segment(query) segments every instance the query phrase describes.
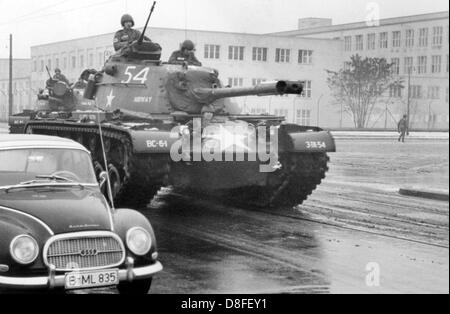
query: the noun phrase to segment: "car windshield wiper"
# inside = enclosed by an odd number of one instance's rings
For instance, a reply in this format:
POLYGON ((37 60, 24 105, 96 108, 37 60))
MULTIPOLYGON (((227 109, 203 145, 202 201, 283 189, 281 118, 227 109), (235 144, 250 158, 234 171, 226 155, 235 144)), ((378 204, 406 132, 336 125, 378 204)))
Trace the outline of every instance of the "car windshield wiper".
POLYGON ((51 181, 61 181, 66 182, 73 183, 74 181, 64 177, 48 175, 39 175, 35 177, 38 179, 43 179, 41 180, 33 180, 22 182, 18 185, 30 185, 34 184, 45 183, 50 180, 51 181))
POLYGON ((72 180, 65 177, 52 175, 39 175, 35 177, 38 179, 48 179, 56 181, 72 182, 76 182, 72 180))
POLYGON ((22 182, 16 185, 4 188, 0 188, 0 189, 4 189, 6 193, 13 189, 17 189, 26 188, 30 187, 31 188, 35 186, 37 187, 41 187, 41 186, 49 183, 49 181, 59 182, 64 183, 68 183, 72 186, 77 186, 82 188, 82 189, 86 188, 80 183, 77 183, 74 181, 70 179, 64 177, 48 175, 40 175, 35 177, 38 179, 42 179, 40 180, 32 180, 24 182, 22 182))

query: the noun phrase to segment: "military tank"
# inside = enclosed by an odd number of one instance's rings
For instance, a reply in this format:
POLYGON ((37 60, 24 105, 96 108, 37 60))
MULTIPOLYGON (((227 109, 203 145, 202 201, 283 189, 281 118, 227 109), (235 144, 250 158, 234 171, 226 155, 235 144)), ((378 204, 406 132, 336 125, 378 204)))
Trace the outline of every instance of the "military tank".
MULTIPOLYGON (((236 88, 224 87, 220 80, 218 71, 207 67, 192 66, 188 64, 168 64, 161 61, 161 50, 158 44, 138 40, 108 59, 101 71, 90 74, 84 93, 85 99, 95 101, 82 104, 74 98, 62 101, 76 105, 70 112, 70 117, 36 117, 26 123, 25 133, 52 135, 71 138, 84 145, 91 151, 97 174, 108 170, 115 201, 124 206, 146 206, 161 187, 170 186, 185 193, 224 197, 248 204, 271 207, 299 205, 312 193, 325 177, 329 160, 327 153, 335 151, 335 142, 330 133, 319 128, 285 123, 285 118, 271 115, 246 115, 233 113, 231 98, 250 95, 265 96, 269 95, 300 94, 304 91, 301 81, 274 81, 247 88, 236 88), (106 163, 105 163, 99 132, 103 134, 106 163)), ((61 100, 69 94, 60 92, 61 100)))

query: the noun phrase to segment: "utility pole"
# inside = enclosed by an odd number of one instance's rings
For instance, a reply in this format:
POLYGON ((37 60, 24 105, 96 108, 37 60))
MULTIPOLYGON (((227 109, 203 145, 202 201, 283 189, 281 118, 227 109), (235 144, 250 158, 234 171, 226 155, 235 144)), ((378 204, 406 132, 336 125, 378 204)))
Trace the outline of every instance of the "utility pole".
POLYGON ((411 95, 411 73, 413 70, 413 66, 410 66, 408 72, 408 85, 407 104, 407 135, 409 135, 410 127, 410 113, 411 95))
POLYGON ((13 46, 12 48, 13 38, 11 33, 10 35, 10 41, 9 45, 10 49, 9 68, 9 109, 8 113, 10 117, 13 113, 12 110, 13 112, 13 46))

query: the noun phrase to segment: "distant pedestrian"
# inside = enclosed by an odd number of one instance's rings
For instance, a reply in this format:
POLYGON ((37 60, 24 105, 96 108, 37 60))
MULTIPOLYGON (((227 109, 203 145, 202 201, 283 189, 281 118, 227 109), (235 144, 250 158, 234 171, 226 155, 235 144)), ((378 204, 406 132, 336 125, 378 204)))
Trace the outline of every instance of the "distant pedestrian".
POLYGON ((405 142, 405 138, 408 131, 408 119, 407 115, 404 115, 402 119, 399 121, 398 126, 398 131, 400 134, 398 140, 400 143, 400 141, 404 143, 405 142))

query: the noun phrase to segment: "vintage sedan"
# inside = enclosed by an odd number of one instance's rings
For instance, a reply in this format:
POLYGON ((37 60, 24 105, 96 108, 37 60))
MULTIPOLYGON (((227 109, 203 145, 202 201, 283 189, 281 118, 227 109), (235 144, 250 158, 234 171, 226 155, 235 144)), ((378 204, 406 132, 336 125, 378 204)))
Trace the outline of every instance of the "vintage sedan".
POLYGON ((101 175, 100 185, 97 181, 89 152, 81 145, 71 140, 55 137, 31 135, 12 135, 0 134, 0 290, 9 291, 41 289, 61 291, 116 286, 121 293, 147 293, 150 288, 153 276, 162 270, 162 266, 158 259, 155 237, 151 224, 145 217, 136 211, 128 209, 113 209, 101 191, 102 185, 106 184, 105 174, 101 175))

